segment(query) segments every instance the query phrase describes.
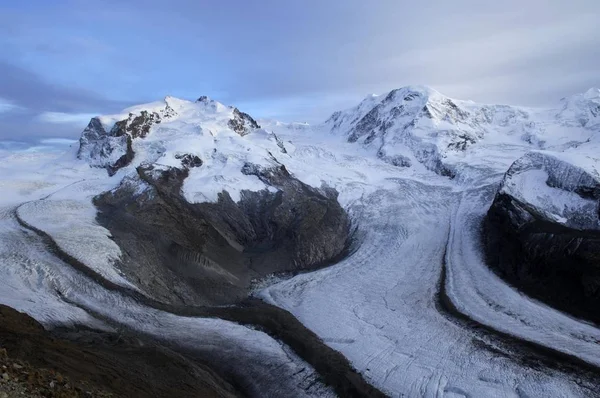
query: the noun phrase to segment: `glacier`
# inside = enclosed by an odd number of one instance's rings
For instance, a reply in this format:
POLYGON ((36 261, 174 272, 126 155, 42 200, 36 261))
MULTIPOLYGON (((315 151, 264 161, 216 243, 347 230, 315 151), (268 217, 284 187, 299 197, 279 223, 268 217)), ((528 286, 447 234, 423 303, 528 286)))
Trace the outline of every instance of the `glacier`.
POLYGON ((498 192, 511 195, 546 220, 573 228, 598 229, 598 197, 577 194, 583 186, 595 190, 600 180, 600 91, 596 89, 562 99, 552 110, 483 104, 449 98, 426 86, 411 86, 368 97, 354 108, 334 113, 325 123, 314 126, 253 119, 248 115, 203 96, 195 102, 174 98, 129 108, 118 114, 93 118, 79 144, 63 154, 2 153, 0 185, 7 194, 0 197, 0 259, 0 302, 26 312, 48 327, 82 325, 105 330, 129 329, 196 352, 200 358, 220 357, 223 363, 240 362, 221 371, 234 373, 253 396, 335 396, 335 392, 321 381, 317 371, 285 344, 264 332, 226 320, 176 314, 149 305, 154 294, 118 268, 122 250, 105 227, 98 223, 94 197, 117 189, 123 180, 142 193, 149 187, 137 177, 139 167, 184 169, 184 155, 201 159, 183 180, 182 195, 189 204, 216 203, 225 195, 240 204, 247 192, 277 192, 277 188, 243 169, 248 164, 263 168, 284 167, 293 177, 317 190, 334 189, 353 226, 353 237, 348 255, 333 265, 297 274, 272 275, 256 285, 252 295, 290 312, 328 346, 342 353, 366 380, 388 396, 463 397, 587 397, 600 395, 600 330, 597 325, 565 313, 524 293, 489 268, 481 238, 484 219, 498 192), (63 252, 90 270, 83 273, 48 249, 48 238, 63 252))

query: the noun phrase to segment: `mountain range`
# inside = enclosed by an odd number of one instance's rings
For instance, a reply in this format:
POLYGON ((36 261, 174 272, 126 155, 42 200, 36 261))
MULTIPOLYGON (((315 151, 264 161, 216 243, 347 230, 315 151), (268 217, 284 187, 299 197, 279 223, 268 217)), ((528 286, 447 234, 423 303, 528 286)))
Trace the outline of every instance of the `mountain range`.
POLYGON ((204 96, 192 101, 172 97, 91 119, 77 144, 64 154, 15 153, 2 158, 2 184, 7 193, 0 201, 0 257, 3 261, 0 302, 30 315, 48 329, 73 330, 83 327, 110 333, 122 331, 172 349, 213 369, 235 393, 251 396, 583 396, 600 396, 600 187, 600 90, 595 88, 561 99, 550 109, 478 103, 450 98, 426 86, 409 86, 365 98, 356 107, 336 112, 320 125, 258 120, 242 111, 204 96))

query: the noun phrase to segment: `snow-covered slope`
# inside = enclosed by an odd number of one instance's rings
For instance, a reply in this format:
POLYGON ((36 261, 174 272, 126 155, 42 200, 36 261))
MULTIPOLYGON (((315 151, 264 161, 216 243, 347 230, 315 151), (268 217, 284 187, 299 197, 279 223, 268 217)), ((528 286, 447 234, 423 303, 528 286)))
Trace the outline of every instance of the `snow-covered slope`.
POLYGON ((563 121, 564 124, 571 125, 576 127, 583 126, 588 129, 596 131, 600 131, 600 88, 592 88, 583 93, 561 99, 561 107, 556 115, 559 120, 563 121))
POLYGON ((514 162, 507 172, 501 184, 499 194, 508 196, 526 210, 520 214, 515 213, 512 219, 515 223, 517 228, 522 228, 527 222, 531 222, 531 216, 553 223, 561 224, 567 227, 579 230, 600 230, 600 176, 594 168, 587 170, 583 167, 578 165, 577 159, 566 158, 560 154, 555 155, 550 152, 531 152, 514 162))
POLYGON ((269 152, 277 153, 281 151, 275 136, 260 129, 258 124, 248 115, 204 96, 193 102, 166 96, 164 101, 141 105, 127 109, 119 114, 93 118, 81 136, 78 157, 97 167, 106 167, 112 175, 125 166, 129 166, 128 171, 142 163, 157 163, 163 166, 174 167, 181 166, 185 159, 198 158, 204 167, 192 170, 184 185, 185 196, 191 202, 216 201, 218 193, 226 190, 235 201, 239 201, 241 191, 245 189, 255 191, 268 188, 256 176, 242 174, 241 169, 246 162, 267 167, 274 167, 278 163, 269 152), (254 136, 251 140, 243 137, 251 132, 254 136))

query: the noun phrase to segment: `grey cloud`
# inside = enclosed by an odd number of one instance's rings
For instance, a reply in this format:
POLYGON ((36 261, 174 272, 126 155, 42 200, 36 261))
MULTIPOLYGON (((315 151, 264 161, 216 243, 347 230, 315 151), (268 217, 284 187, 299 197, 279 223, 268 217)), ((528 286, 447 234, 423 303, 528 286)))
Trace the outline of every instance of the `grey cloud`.
POLYGON ((56 124, 43 122, 39 121, 35 112, 25 110, 18 113, 7 113, 0 116, 0 141, 10 140, 22 142, 34 143, 42 139, 58 137, 69 138, 78 138, 85 127, 87 123, 74 123, 56 124))
MULTIPOLYGON (((233 48, 219 60, 227 64, 227 75, 220 80, 220 89, 229 94, 225 99, 233 102, 266 101, 285 98, 342 96, 357 97, 372 92, 383 92, 406 84, 423 84, 430 85, 451 96, 487 102, 504 102, 528 105, 544 105, 558 101, 561 97, 599 85, 600 37, 597 26, 600 15, 600 2, 595 0, 570 2, 545 0, 490 2, 459 0, 422 4, 393 1, 369 2, 302 2, 303 7, 297 8, 298 2, 281 2, 264 7, 251 5, 229 8, 206 25, 202 16, 192 19, 182 16, 201 14, 200 7, 187 2, 183 7, 173 7, 175 15, 167 15, 164 21, 177 20, 184 27, 191 19, 200 26, 196 37, 214 34, 213 48, 233 48), (216 24, 228 22, 237 28, 219 30, 216 24)), ((312 114, 327 114, 336 110, 317 100, 312 114)))
POLYGON ((0 140, 11 139, 21 141, 33 142, 46 137, 76 137, 81 133, 87 122, 73 118, 72 122, 58 123, 51 123, 42 116, 47 112, 63 112, 69 114, 91 113, 96 114, 111 113, 116 112, 132 104, 131 102, 117 101, 103 98, 99 93, 73 87, 66 87, 47 82, 35 74, 27 70, 0 60, 0 98, 8 101, 13 106, 0 113, 0 140))
POLYGON ((2 83, 0 87, 0 96, 18 106, 34 111, 40 112, 45 111, 68 112, 96 112, 113 111, 125 107, 128 103, 105 99, 97 93, 87 90, 74 87, 66 87, 50 83, 45 81, 35 74, 27 70, 0 60, 0 74, 2 83))

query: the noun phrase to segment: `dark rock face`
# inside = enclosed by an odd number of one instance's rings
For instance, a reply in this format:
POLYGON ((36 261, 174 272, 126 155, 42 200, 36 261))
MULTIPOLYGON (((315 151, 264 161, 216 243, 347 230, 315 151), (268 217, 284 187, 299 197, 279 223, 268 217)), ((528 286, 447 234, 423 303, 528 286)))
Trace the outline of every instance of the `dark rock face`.
POLYGON ((282 140, 274 133, 273 134, 278 146, 280 149, 281 153, 286 154, 288 153, 286 148, 282 140))
POLYGON ((127 135, 116 135, 111 132, 106 132, 98 118, 92 118, 85 130, 84 130, 80 139, 80 147, 77 155, 79 159, 87 159, 92 166, 106 168, 111 176, 119 168, 127 164, 132 160, 134 155, 131 146, 131 138, 127 135))
POLYGON ((196 155, 188 154, 176 154, 175 157, 176 159, 181 160, 181 163, 183 167, 188 168, 199 167, 203 165, 203 161, 196 155))
POLYGON ((120 187, 96 198, 95 203, 100 210, 99 222, 110 230, 115 240, 125 253, 121 267, 130 279, 163 302, 200 305, 229 304, 237 302, 247 296, 252 280, 277 272, 296 272, 321 266, 344 254, 348 243, 350 224, 346 214, 337 201, 337 193, 330 189, 316 189, 306 185, 291 176, 284 167, 265 169, 247 163, 242 172, 254 175, 279 191, 242 192, 240 203, 234 203, 225 191, 216 203, 189 204, 181 195, 181 186, 189 172, 187 168, 172 168, 143 165, 138 168, 138 177, 124 180, 120 187), (139 194, 141 185, 146 188, 139 194))
POLYGON ((157 112, 150 113, 146 111, 141 111, 139 115, 129 114, 128 118, 120 121, 116 122, 110 131, 107 133, 98 118, 93 118, 84 131, 80 139, 80 147, 78 153, 78 159, 88 159, 92 166, 107 168, 109 175, 115 174, 119 169, 128 165, 133 159, 135 154, 132 148, 132 140, 138 138, 145 138, 153 125, 161 122, 161 117, 157 112))
POLYGON ((106 165, 107 171, 110 176, 114 175, 119 169, 128 165, 134 158, 135 154, 132 148, 132 138, 128 135, 124 135, 126 143, 125 155, 124 154, 112 164, 106 165))
POLYGON ((486 217, 484 226, 485 233, 484 240, 488 264, 501 276, 527 293, 559 309, 600 324, 600 229, 595 227, 600 221, 598 210, 600 199, 600 184, 588 175, 576 173, 577 169, 567 165, 556 164, 542 155, 535 155, 524 161, 519 159, 510 169, 486 217), (556 221, 546 215, 538 204, 529 202, 510 190, 503 189, 509 179, 532 169, 545 170, 548 176, 545 184, 549 187, 572 193, 588 201, 590 205, 569 214, 567 221, 556 221))
POLYGON ((130 113, 128 118, 124 120, 116 122, 115 125, 111 131, 115 136, 122 136, 126 134, 130 135, 133 138, 145 138, 149 131, 152 125, 156 124, 161 122, 161 118, 157 112, 150 113, 144 110, 137 116, 131 113, 130 113))
POLYGON ((228 121, 228 125, 231 129, 240 135, 243 136, 248 134, 252 131, 260 128, 260 126, 251 116, 246 113, 240 111, 236 108, 233 109, 234 117, 228 121))

